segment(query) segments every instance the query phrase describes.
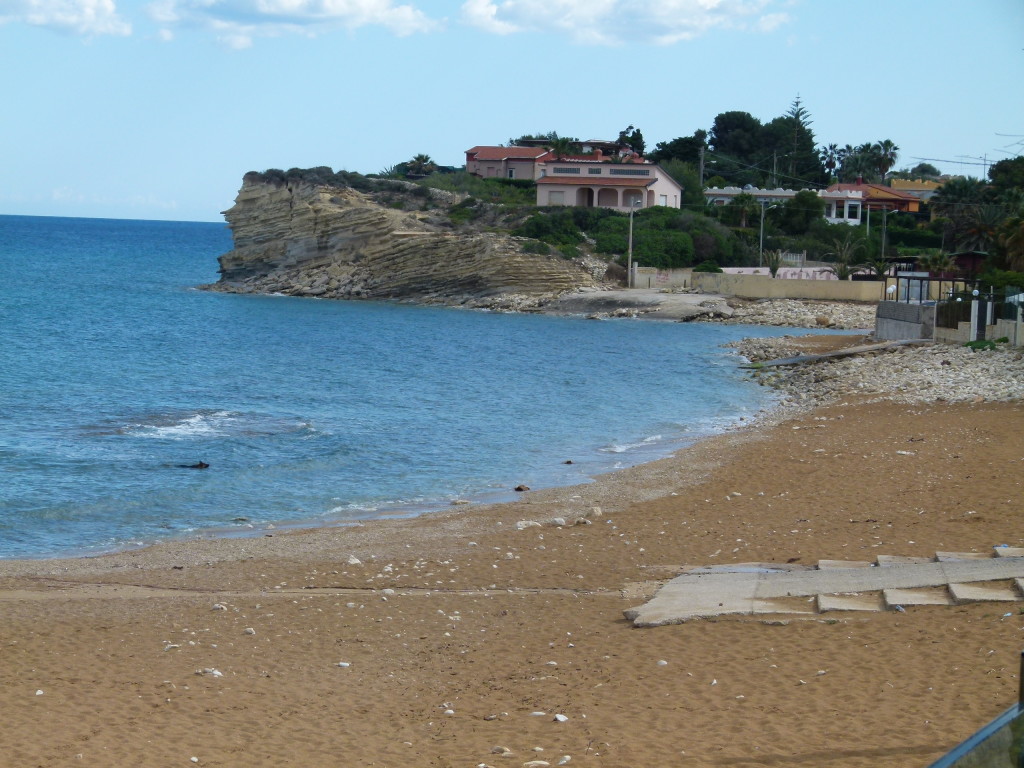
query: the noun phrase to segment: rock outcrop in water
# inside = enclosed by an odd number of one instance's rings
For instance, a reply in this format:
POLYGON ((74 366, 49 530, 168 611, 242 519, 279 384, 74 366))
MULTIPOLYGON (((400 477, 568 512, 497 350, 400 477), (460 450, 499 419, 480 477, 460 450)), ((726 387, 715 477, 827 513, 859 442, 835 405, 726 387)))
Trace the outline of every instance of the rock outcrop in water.
MULTIPOLYGON (((405 299, 427 302, 526 310, 566 291, 598 285, 598 280, 585 265, 554 255, 524 254, 523 239, 495 233, 455 231, 447 218, 434 212, 399 210, 380 204, 371 193, 294 178, 269 178, 262 174, 247 174, 233 207, 224 214, 234 236, 234 250, 220 257, 221 279, 208 289, 244 293, 270 293, 342 299, 405 299)), ((433 195, 451 204, 451 193, 423 189, 422 196, 433 195)))

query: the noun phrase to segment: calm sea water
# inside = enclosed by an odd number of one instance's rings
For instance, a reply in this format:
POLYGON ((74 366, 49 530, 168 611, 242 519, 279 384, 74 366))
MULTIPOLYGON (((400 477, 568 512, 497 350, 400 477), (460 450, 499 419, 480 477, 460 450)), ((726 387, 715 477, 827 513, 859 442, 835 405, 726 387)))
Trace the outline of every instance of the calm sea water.
POLYGON ((191 288, 216 279, 216 256, 231 248, 229 231, 219 224, 0 216, 0 558, 100 552, 188 534, 246 532, 274 523, 328 523, 442 507, 455 498, 499 496, 521 482, 534 487, 578 482, 597 472, 667 454, 685 440, 720 429, 765 407, 769 393, 744 378, 723 343, 743 336, 782 333, 775 329, 496 314, 387 304, 213 294, 191 288), (180 468, 200 460, 211 465, 206 471, 180 468))

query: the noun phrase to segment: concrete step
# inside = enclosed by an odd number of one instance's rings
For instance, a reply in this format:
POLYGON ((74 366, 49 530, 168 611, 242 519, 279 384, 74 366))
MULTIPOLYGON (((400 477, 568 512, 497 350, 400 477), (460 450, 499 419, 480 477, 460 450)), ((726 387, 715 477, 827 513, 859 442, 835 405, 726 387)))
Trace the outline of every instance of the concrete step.
POLYGON ((868 561, 827 560, 819 560, 817 566, 819 570, 830 569, 859 568, 865 568, 874 567, 875 563, 868 561))
POLYGON ((949 590, 956 604, 961 604, 973 602, 995 601, 999 602, 1020 600, 1020 594, 1015 587, 1006 582, 976 582, 972 583, 949 583, 949 590))
POLYGON ((991 552, 936 552, 936 561, 941 562, 945 562, 966 560, 989 559, 995 555, 991 552))
POLYGON ((942 605, 953 605, 954 601, 947 587, 934 587, 930 588, 908 589, 883 589, 883 597, 887 608, 893 609, 897 606, 942 605))
POLYGON ((817 595, 817 606, 819 614, 831 611, 883 611, 885 607, 881 592, 869 592, 867 593, 849 593, 821 594, 817 595))
POLYGON ((877 558, 877 565, 882 567, 904 565, 919 564, 924 563, 935 562, 935 558, 921 557, 879 555, 877 558))

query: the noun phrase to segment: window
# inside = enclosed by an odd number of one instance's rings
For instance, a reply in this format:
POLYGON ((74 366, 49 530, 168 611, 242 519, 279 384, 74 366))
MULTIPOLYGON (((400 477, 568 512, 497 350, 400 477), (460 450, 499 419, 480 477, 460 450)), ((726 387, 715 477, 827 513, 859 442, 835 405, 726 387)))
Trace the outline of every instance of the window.
POLYGON ((564 191, 549 191, 548 196, 548 203, 552 205, 559 205, 564 204, 564 191))
POLYGON ((834 204, 834 209, 833 218, 844 218, 844 203, 837 200, 834 204))
POLYGON ((614 175, 645 176, 650 176, 650 169, 630 169, 614 168, 609 170, 609 174, 614 175))
POLYGON ((660 194, 659 197, 659 205, 668 207, 668 198, 667 194, 660 194))
POLYGON ((860 220, 860 205, 856 203, 849 203, 847 210, 847 218, 860 220))
POLYGON ((596 168, 592 167, 588 169, 588 173, 592 175, 599 175, 603 172, 601 168, 596 168))
POLYGON ((552 170, 556 174, 580 174, 580 167, 557 167, 552 170))
POLYGON ((515 178, 515 169, 513 168, 508 168, 507 173, 508 174, 508 178, 513 179, 515 178))

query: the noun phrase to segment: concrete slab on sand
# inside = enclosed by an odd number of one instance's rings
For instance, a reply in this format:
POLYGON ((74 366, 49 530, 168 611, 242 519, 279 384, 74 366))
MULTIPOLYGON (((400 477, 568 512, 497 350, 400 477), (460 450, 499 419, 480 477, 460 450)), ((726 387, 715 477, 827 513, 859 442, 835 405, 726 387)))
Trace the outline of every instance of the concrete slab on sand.
MULTIPOLYGON (((880 593, 884 590, 919 590, 925 588, 945 588, 953 584, 974 586, 976 582, 1002 581, 1004 593, 1008 591, 1004 584, 1016 579, 1024 579, 1024 558, 990 557, 939 562, 895 564, 884 567, 829 568, 824 570, 685 573, 671 580, 646 604, 625 611, 626 617, 639 627, 681 623, 692 619, 727 614, 759 614, 775 600, 799 597, 834 596, 846 593, 880 593)), ((966 589, 961 592, 962 599, 993 599, 989 594, 966 589)))
POLYGON ((953 605, 954 601, 947 588, 943 587, 934 587, 922 589, 889 589, 883 590, 883 597, 887 607, 904 606, 945 605, 953 605))
POLYGON ((886 609, 880 593, 870 593, 866 594, 848 594, 818 595, 817 600, 818 611, 822 613, 833 611, 880 611, 886 609))
POLYGON ((950 583, 949 590, 954 600, 958 604, 963 603, 985 601, 1015 601, 1020 599, 1020 595, 1015 588, 1011 587, 1004 583, 990 584, 978 584, 950 583))

